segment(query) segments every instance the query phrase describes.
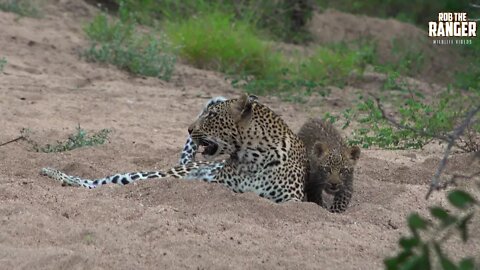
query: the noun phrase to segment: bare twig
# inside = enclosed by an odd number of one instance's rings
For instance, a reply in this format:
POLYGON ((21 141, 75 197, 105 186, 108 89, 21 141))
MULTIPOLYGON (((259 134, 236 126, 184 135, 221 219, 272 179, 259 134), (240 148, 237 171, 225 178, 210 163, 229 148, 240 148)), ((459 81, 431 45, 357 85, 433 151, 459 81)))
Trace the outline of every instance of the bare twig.
POLYGON ((457 139, 461 136, 472 120, 475 115, 480 111, 480 105, 468 112, 462 124, 461 124, 455 129, 453 133, 450 137, 447 147, 445 150, 444 155, 436 172, 431 181, 429 190, 426 195, 427 200, 431 194, 435 190, 441 189, 440 180, 440 176, 443 172, 446 166, 449 155, 452 147, 457 139))
POLYGON ((469 175, 456 174, 452 175, 450 179, 448 180, 438 184, 438 190, 445 189, 450 186, 456 186, 457 184, 457 180, 459 179, 468 180, 473 179, 480 176, 480 171, 479 171, 469 175))
POLYGON ((15 142, 19 140, 26 139, 26 137, 22 135, 23 136, 20 136, 16 138, 1 144, 0 145, 1 146, 7 145, 7 144, 15 142))

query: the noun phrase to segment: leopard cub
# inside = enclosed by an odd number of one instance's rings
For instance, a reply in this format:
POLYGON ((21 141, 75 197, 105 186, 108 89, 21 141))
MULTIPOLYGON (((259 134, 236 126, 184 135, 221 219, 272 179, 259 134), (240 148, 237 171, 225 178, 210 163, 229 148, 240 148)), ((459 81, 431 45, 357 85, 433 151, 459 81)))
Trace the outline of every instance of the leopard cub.
POLYGON ((309 162, 309 173, 306 180, 305 187, 305 192, 307 197, 307 201, 314 202, 325 208, 322 198, 322 191, 335 196, 333 202, 328 211, 337 213, 345 211, 351 199, 353 190, 353 177, 355 165, 360 156, 360 148, 356 146, 351 147, 347 146, 340 134, 333 125, 326 121, 316 118, 307 121, 299 131, 298 135, 305 145, 309 162))

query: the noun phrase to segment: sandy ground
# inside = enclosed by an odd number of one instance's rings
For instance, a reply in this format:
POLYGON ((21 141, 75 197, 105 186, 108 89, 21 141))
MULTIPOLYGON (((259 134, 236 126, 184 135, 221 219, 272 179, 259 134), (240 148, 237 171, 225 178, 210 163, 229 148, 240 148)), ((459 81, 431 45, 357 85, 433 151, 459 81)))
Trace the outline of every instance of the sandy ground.
MULTIPOLYGON (((47 166, 85 177, 99 177, 118 172, 167 168, 176 163, 187 133, 186 129, 209 97, 219 95, 234 97, 240 93, 232 88, 220 73, 198 70, 179 64, 172 82, 132 76, 113 67, 85 62, 77 54, 87 44, 81 27, 92 15, 92 8, 80 1, 57 1, 46 7, 46 16, 41 19, 17 18, 14 14, 0 12, 0 56, 5 56, 9 62, 0 78, 0 143, 19 136, 20 128, 30 128, 33 138, 42 144, 67 138, 79 123, 86 130, 113 129, 109 144, 50 154, 33 152, 27 142, 20 141, 0 147, 0 269, 308 269, 382 269, 384 257, 396 253, 398 237, 408 231, 404 220, 411 211, 427 212, 428 206, 436 203, 447 205, 443 193, 435 193, 428 202, 424 198, 430 179, 442 154, 441 147, 432 146, 420 151, 363 150, 357 169, 354 198, 348 210, 342 214, 332 214, 312 203, 294 203, 276 204, 251 194, 236 194, 219 185, 172 179, 143 182, 128 186, 107 186, 94 190, 66 187, 38 174, 41 168, 47 166)), ((260 98, 281 115, 297 131, 306 117, 349 106, 340 96, 357 90, 348 89, 327 97, 320 106, 306 106, 283 102, 271 97, 260 98)), ((472 225, 472 240, 466 245, 451 244, 450 249, 456 254, 480 254, 480 231, 478 216, 472 225)), ((450 164, 450 172, 473 172, 468 155, 454 155, 450 164)))

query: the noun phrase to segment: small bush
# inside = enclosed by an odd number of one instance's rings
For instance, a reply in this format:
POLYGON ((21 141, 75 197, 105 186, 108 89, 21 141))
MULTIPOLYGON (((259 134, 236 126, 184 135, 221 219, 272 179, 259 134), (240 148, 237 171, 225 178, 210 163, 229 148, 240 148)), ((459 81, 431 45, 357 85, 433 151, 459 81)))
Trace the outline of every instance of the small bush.
POLYGON ((245 92, 261 95, 272 94, 277 95, 285 101, 289 101, 302 103, 305 102, 307 97, 314 93, 324 96, 328 95, 331 92, 321 83, 316 82, 299 78, 292 78, 289 71, 286 67, 280 75, 267 77, 260 79, 246 76, 234 77, 231 81, 233 87, 238 88, 242 88, 245 92))
POLYGON ((0 10, 2 10, 8 12, 12 12, 17 14, 21 16, 32 17, 37 18, 41 17, 41 13, 40 9, 38 5, 38 1, 24 0, 0 0, 0 10))
POLYGON ((22 137, 26 139, 32 146, 33 150, 37 152, 49 153, 56 152, 63 152, 72 150, 78 148, 89 146, 94 146, 103 144, 108 141, 108 135, 111 131, 107 129, 103 129, 89 136, 85 130, 78 126, 75 133, 71 134, 66 141, 58 141, 54 144, 48 144, 41 146, 36 142, 29 138, 29 130, 25 129, 21 130, 22 137))
POLYGON ((295 76, 299 78, 315 82, 326 86, 331 85, 343 87, 352 79, 362 74, 366 66, 376 63, 376 48, 373 43, 358 40, 348 44, 343 42, 331 44, 322 47, 318 47, 312 56, 302 59, 299 63, 295 76))
POLYGON ((333 44, 323 47, 318 47, 313 55, 306 57, 299 56, 290 61, 283 61, 283 65, 280 72, 274 73, 274 75, 261 78, 244 78, 246 77, 235 78, 232 82, 235 87, 241 86, 248 92, 259 94, 274 93, 280 94, 286 100, 300 102, 304 102, 304 97, 314 93, 324 96, 331 92, 325 87, 333 85, 340 87, 344 87, 353 79, 362 74, 366 66, 372 64, 375 60, 375 47, 369 43, 358 41, 348 45, 344 43, 333 44))
POLYGON ((475 91, 480 92, 480 67, 477 65, 474 64, 470 65, 467 71, 459 72, 456 75, 456 80, 455 84, 459 87, 463 89, 471 90, 475 91))
POLYGON ((3 58, 0 58, 0 72, 3 72, 3 70, 7 63, 7 61, 5 57, 1 57, 3 58))
POLYGON ((257 27, 265 30, 274 37, 288 43, 303 43, 311 41, 311 37, 306 28, 308 22, 312 17, 316 6, 313 0, 282 0, 278 1, 264 0, 261 1, 251 0, 249 1, 232 1, 235 13, 240 19, 247 19, 257 27))
POLYGON ((173 72, 176 59, 173 47, 166 41, 166 37, 161 34, 157 37, 152 34, 140 34, 136 32, 135 23, 123 17, 123 19, 115 22, 109 22, 106 14, 102 13, 95 17, 93 21, 85 27, 85 31, 91 42, 90 46, 83 54, 87 60, 113 64, 132 73, 147 76, 157 77, 165 80, 169 80, 173 72))
POLYGON ((264 78, 279 73, 281 68, 283 59, 281 54, 274 52, 267 43, 260 39, 248 22, 240 21, 234 21, 231 15, 216 11, 209 14, 202 14, 197 17, 191 17, 183 21, 177 22, 169 22, 166 26, 166 30, 173 43, 180 47, 180 55, 190 63, 199 68, 210 69, 216 70, 232 74, 239 74, 252 75, 258 78, 264 78))
POLYGON ((478 213, 479 201, 469 193, 459 190, 454 190, 448 193, 447 198, 450 204, 455 208, 453 212, 439 206, 430 207, 430 213, 432 217, 432 222, 416 213, 409 214, 408 223, 411 235, 407 237, 401 237, 399 241, 400 251, 397 255, 386 259, 384 262, 387 270, 414 269, 428 270, 432 269, 455 270, 471 270, 478 269, 475 265, 475 261, 473 257, 464 257, 458 262, 453 261, 444 250, 442 246, 447 240, 455 234, 459 236, 463 242, 467 242, 469 238, 468 225, 470 224, 474 214, 478 213))
POLYGON ((357 51, 344 48, 340 49, 332 49, 324 47, 319 47, 313 56, 308 58, 301 63, 298 72, 298 76, 309 80, 321 83, 324 85, 335 85, 341 87, 343 87, 353 75, 362 73, 364 65, 363 61, 363 55, 357 51))
POLYGON ((480 63, 480 43, 478 40, 474 40, 472 44, 467 46, 463 47, 462 54, 465 60, 471 60, 466 62, 466 66, 465 70, 456 73, 455 84, 458 87, 468 90, 475 91, 480 94, 480 65, 477 63, 480 63))
MULTIPOLYGON (((414 90, 410 90, 408 95, 399 95, 398 100, 391 97, 392 90, 388 92, 390 104, 399 108, 395 113, 395 121, 404 128, 400 128, 384 117, 391 112, 382 111, 374 99, 367 98, 360 102, 352 109, 348 109, 341 115, 326 115, 332 120, 342 119, 345 124, 344 129, 353 121, 359 122, 348 141, 352 144, 360 145, 366 148, 373 146, 389 149, 396 149, 421 148, 426 144, 439 137, 448 137, 450 132, 473 106, 480 104, 480 96, 473 95, 466 97, 449 90, 441 94, 436 101, 429 103, 425 102, 421 95, 416 95, 414 90)), ((474 134, 480 133, 480 123, 474 121, 472 126, 468 128, 462 143, 465 151, 476 151, 479 146, 478 138, 474 134)), ((403 92, 409 90, 401 88, 403 92)))
POLYGON ((248 21, 252 25, 268 33, 273 37, 288 42, 293 42, 295 43, 308 41, 310 37, 306 29, 307 22, 312 18, 315 2, 311 0, 282 0, 278 1, 264 0, 221 1, 205 0, 187 0, 183 1, 169 0, 155 1, 157 0, 144 0, 140 1, 132 0, 117 0, 117 3, 122 3, 128 8, 139 22, 151 25, 154 25, 157 20, 166 20, 176 22, 183 21, 184 18, 190 18, 198 16, 204 16, 214 11, 232 15, 232 19, 236 22, 248 21))
POLYGON ((418 75, 419 72, 421 72, 425 64, 425 56, 423 52, 415 44, 408 40, 396 39, 391 40, 392 48, 390 53, 391 59, 382 64, 375 62, 376 70, 380 72, 391 73, 398 73, 399 75, 414 76, 418 75))

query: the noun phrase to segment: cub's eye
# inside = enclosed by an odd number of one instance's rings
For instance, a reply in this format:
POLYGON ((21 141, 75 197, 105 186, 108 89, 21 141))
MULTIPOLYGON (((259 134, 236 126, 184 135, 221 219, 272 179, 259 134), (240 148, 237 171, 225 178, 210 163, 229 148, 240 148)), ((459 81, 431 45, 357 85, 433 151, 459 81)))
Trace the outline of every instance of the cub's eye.
POLYGON ((349 172, 348 168, 344 168, 340 169, 340 174, 348 174, 349 172))
POLYGON ((324 171, 327 173, 331 173, 331 167, 324 167, 324 171))

